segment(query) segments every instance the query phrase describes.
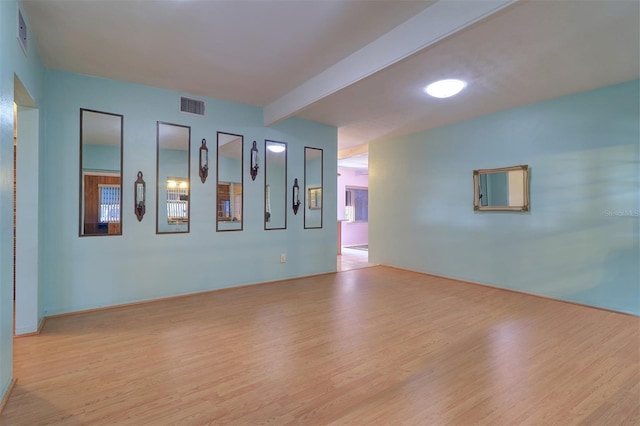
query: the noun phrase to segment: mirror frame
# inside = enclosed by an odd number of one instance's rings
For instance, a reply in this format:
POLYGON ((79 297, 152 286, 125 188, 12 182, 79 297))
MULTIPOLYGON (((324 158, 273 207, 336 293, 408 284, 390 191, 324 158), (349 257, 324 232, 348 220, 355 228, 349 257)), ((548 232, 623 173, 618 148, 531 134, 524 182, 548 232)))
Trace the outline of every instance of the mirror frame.
POLYGON ((320 208, 312 209, 315 211, 319 210, 320 216, 320 226, 307 226, 307 211, 310 211, 308 198, 309 196, 309 189, 313 189, 317 190, 320 189, 321 197, 325 196, 324 195, 324 150, 320 148, 304 146, 304 200, 303 204, 304 208, 304 215, 303 219, 304 225, 304 229, 323 229, 324 200, 321 198, 320 208), (307 150, 315 150, 320 151, 320 186, 308 187, 307 176, 307 160, 306 156, 307 150))
POLYGON ((112 113, 84 108, 80 108, 80 115, 79 124, 80 130, 79 139, 80 143, 79 148, 79 223, 78 233, 79 237, 106 236, 117 236, 123 234, 123 205, 124 201, 122 179, 123 181, 123 162, 124 140, 123 138, 124 118, 123 114, 112 113), (120 231, 117 233, 100 233, 88 234, 84 233, 84 229, 85 225, 83 216, 84 210, 84 182, 83 159, 83 112, 87 112, 108 115, 120 118, 120 160, 119 164, 120 168, 120 208, 119 217, 120 231))
POLYGON ((245 200, 244 169, 244 135, 221 131, 217 131, 216 136, 216 179, 215 192, 216 190, 215 199, 215 210, 216 232, 232 232, 243 231, 245 218, 244 200, 245 200), (220 152, 219 138, 221 134, 239 137, 241 141, 240 176, 241 176, 242 196, 241 205, 242 203, 242 219, 239 229, 220 229, 220 221, 218 217, 219 194, 218 187, 220 183, 220 152))
POLYGON ((264 208, 263 210, 265 214, 264 221, 264 230, 270 231, 271 230, 280 230, 287 229, 288 203, 288 150, 289 148, 287 143, 278 141, 265 139, 264 142, 264 208), (266 215, 267 211, 267 186, 268 164, 267 159, 268 153, 268 149, 267 147, 268 143, 272 143, 284 145, 285 149, 284 168, 284 206, 284 226, 280 227, 268 228, 267 225, 266 215))
MULTIPOLYGON (((183 234, 190 232, 191 214, 190 216, 191 198, 191 181, 190 177, 191 153, 191 126, 183 125, 167 122, 157 121, 156 126, 156 216, 156 234, 160 235, 183 234), (189 193, 189 197, 187 207, 187 229, 184 231, 159 231, 159 210, 160 206, 159 201, 159 188, 161 183, 159 179, 160 155, 160 124, 184 128, 188 129, 187 160, 187 173, 186 178, 188 183, 189 193)), ((166 200, 165 203, 165 209, 166 207, 166 200)))
POLYGON ((479 169, 473 171, 474 191, 474 211, 529 211, 529 169, 528 165, 517 165, 517 166, 489 169, 479 169), (482 206, 480 200, 481 196, 480 179, 480 174, 485 174, 506 172, 511 171, 523 171, 523 204, 516 206, 482 206))

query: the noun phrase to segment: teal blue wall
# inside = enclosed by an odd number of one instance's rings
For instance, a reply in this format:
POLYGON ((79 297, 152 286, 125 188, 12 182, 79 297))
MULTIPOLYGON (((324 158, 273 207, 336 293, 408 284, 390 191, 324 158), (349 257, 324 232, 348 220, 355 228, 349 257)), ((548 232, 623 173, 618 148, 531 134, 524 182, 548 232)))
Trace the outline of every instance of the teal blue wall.
MULTIPOLYGON (((325 199, 324 230, 303 231, 302 215, 293 215, 289 208, 288 229, 280 231, 264 231, 263 226, 264 187, 262 174, 253 182, 244 166, 244 230, 240 232, 215 232, 215 156, 210 152, 210 176, 203 185, 198 175, 198 142, 203 138, 215 143, 217 131, 243 134, 246 141, 279 140, 289 143, 289 187, 295 177, 302 178, 304 165, 304 146, 323 147, 326 158, 337 158, 337 129, 295 117, 268 128, 264 127, 261 108, 208 99, 206 118, 178 112, 179 93, 148 87, 56 71, 46 70, 45 80, 47 140, 44 149, 47 160, 41 170, 45 178, 43 188, 47 213, 43 219, 44 237, 41 243, 44 252, 41 263, 44 314, 48 315, 240 285, 335 271, 336 212, 335 195, 337 167, 335 162, 325 161, 325 188, 332 192, 325 199), (77 237, 78 186, 79 108, 124 114, 123 169, 123 235, 111 237, 77 237), (156 130, 157 120, 191 126, 191 232, 187 234, 159 235, 155 234, 156 130), (133 185, 138 170, 143 171, 148 193, 147 213, 142 222, 137 222, 133 207, 133 185), (70 191, 59 192, 59 182, 69 182, 70 191), (287 253, 287 263, 279 263, 280 253, 287 253)), ((250 143, 244 143, 244 158, 249 159, 250 143)))
POLYGON ((218 166, 220 169, 218 175, 220 182, 227 182, 242 183, 242 178, 241 171, 243 171, 239 159, 234 159, 227 157, 220 157, 218 161, 218 166))
POLYGON ((640 186, 639 163, 639 81, 622 84, 531 105, 392 140, 371 144, 369 161, 370 207, 370 258, 372 262, 526 292, 640 315, 639 234, 640 186), (530 170, 531 211, 526 213, 473 212, 473 169, 504 167, 528 163, 530 170))
POLYGON ((82 149, 83 157, 83 170, 90 171, 118 172, 120 168, 120 149, 116 146, 104 145, 84 144, 82 149))
MULTIPOLYGON (((11 380, 13 367, 12 356, 13 316, 13 233, 12 229, 13 217, 13 121, 14 75, 17 75, 39 107, 42 97, 42 68, 34 40, 29 38, 30 47, 26 56, 19 46, 16 35, 16 22, 18 2, 11 0, 0 1, 0 400, 4 395, 11 380)), ((33 286, 33 297, 38 298, 37 286, 33 286)), ((33 162, 34 169, 37 170, 38 157, 33 162)), ((28 16, 25 17, 28 26, 28 16)))
POLYGON ((509 195, 508 186, 508 175, 506 171, 501 173, 494 173, 486 175, 487 181, 487 189, 488 205, 493 206, 509 206, 508 193, 509 195))

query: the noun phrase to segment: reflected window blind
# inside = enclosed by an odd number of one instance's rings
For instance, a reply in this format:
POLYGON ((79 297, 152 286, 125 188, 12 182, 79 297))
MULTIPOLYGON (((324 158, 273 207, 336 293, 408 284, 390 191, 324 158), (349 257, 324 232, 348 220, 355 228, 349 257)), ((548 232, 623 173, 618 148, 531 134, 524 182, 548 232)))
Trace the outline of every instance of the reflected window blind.
POLYGON ((121 193, 119 185, 99 185, 100 200, 99 213, 99 223, 120 223, 120 207, 121 193))
POLYGON ((187 214, 188 206, 188 184, 186 180, 177 180, 175 178, 167 180, 167 219, 170 224, 185 222, 188 220, 187 214))
POLYGON ((364 188, 359 188, 347 187, 345 195, 345 207, 346 205, 345 216, 348 221, 364 222, 368 222, 368 189, 364 188))

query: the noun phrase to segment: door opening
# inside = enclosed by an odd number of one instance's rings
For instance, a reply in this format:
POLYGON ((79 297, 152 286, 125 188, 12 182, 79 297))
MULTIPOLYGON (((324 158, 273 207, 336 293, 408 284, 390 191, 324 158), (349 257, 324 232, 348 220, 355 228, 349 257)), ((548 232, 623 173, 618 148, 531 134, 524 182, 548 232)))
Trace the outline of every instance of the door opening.
POLYGON ((338 160, 337 201, 338 211, 338 250, 337 271, 343 271, 370 266, 368 252, 368 153, 362 153, 354 156, 338 160))
POLYGON ((13 192, 14 204, 14 248, 13 252, 14 310, 14 335, 37 333, 39 324, 39 301, 38 280, 39 197, 39 110, 32 97, 18 77, 14 73, 14 168, 13 172, 14 186, 13 192))
POLYGON ((13 290, 14 312, 15 314, 16 286, 16 171, 17 145, 17 105, 14 101, 13 106, 14 121, 13 130, 13 198, 13 267, 13 290))

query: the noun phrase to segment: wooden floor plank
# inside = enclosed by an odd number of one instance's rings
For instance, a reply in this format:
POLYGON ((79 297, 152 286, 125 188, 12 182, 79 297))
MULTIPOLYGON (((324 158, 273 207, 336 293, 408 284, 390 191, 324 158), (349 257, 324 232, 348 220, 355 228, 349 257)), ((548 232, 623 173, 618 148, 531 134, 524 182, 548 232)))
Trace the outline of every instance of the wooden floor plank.
POLYGON ((19 380, 0 418, 1 425, 84 425, 262 424, 349 425, 376 424, 505 424, 637 424, 640 408, 640 318, 380 266, 257 286, 240 288, 47 320, 41 335, 15 339, 15 377, 19 380))

